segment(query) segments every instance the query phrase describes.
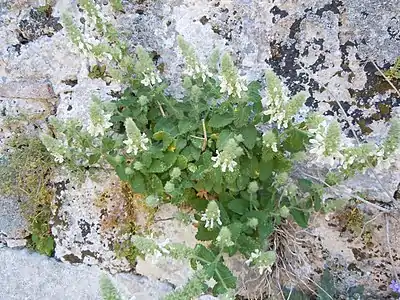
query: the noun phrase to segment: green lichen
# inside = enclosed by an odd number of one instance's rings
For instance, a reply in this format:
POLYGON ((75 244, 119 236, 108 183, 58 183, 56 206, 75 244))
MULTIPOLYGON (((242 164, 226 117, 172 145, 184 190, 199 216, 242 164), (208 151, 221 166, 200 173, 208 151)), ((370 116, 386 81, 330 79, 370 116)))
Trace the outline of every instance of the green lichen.
POLYGON ((53 190, 49 187, 49 182, 52 175, 53 167, 53 160, 44 146, 38 138, 24 135, 17 135, 8 142, 2 155, 2 163, 0 163, 0 193, 6 196, 11 196, 23 200, 21 206, 22 211, 29 224, 29 230, 31 237, 28 245, 33 249, 43 254, 51 256, 54 248, 54 241, 50 231, 51 203, 53 196, 53 190))

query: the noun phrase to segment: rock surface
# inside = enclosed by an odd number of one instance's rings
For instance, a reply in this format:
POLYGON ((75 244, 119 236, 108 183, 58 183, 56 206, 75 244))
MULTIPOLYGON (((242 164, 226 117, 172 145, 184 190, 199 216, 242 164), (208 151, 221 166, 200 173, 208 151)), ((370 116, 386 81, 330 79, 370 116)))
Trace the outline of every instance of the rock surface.
MULTIPOLYGON (((74 299, 97 300, 102 300, 99 283, 102 276, 107 275, 97 267, 91 267, 83 265, 73 266, 24 250, 13 250, 5 248, 0 248, 0 263, 1 267, 0 278, 0 299, 15 300, 38 300, 36 299, 47 300, 57 299, 64 300, 74 299)), ((110 278, 121 294, 125 296, 124 299, 149 300, 161 299, 161 297, 172 290, 172 287, 167 284, 150 280, 146 278, 128 274, 119 274, 110 278)))

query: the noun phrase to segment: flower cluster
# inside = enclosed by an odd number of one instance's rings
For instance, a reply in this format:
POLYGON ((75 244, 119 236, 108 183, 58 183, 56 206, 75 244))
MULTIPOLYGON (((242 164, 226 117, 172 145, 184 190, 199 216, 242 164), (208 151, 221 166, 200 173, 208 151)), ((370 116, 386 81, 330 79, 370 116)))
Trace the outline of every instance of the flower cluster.
POLYGON ((299 111, 303 106, 306 99, 304 94, 300 93, 296 95, 291 99, 288 98, 285 93, 283 93, 282 85, 277 76, 271 71, 267 71, 265 74, 267 82, 267 96, 264 100, 265 104, 267 108, 264 112, 264 114, 270 116, 269 123, 274 124, 275 122, 278 129, 287 128, 291 120, 299 111))
POLYGON ((342 148, 341 135, 341 128, 337 121, 333 121, 328 125, 326 121, 323 121, 317 128, 312 130, 310 128, 310 132, 315 134, 314 138, 310 139, 311 146, 309 152, 316 155, 316 162, 319 163, 327 164, 332 167, 340 165, 343 161, 343 156, 341 152, 342 148))
POLYGON ((255 251, 250 254, 250 258, 245 262, 247 265, 251 265, 255 266, 259 268, 259 274, 262 275, 265 269, 269 272, 272 272, 272 267, 276 260, 276 255, 274 251, 261 252, 258 248, 255 251))
POLYGON ((110 121, 112 114, 110 113, 111 114, 106 113, 101 105, 100 101, 96 98, 95 98, 90 107, 89 113, 90 117, 88 129, 89 134, 94 137, 101 136, 105 135, 105 131, 113 125, 110 121))
POLYGON ((128 148, 126 151, 128 154, 133 152, 134 155, 137 155, 139 151, 147 150, 148 149, 147 144, 148 146, 149 140, 145 133, 140 132, 132 118, 127 118, 125 122, 125 127, 127 135, 127 139, 123 141, 124 144, 128 146, 128 148))
POLYGON ((181 52, 185 59, 185 69, 183 73, 188 76, 194 79, 201 78, 204 83, 208 77, 212 77, 212 73, 209 71, 207 66, 199 62, 196 56, 195 51, 192 46, 185 41, 182 36, 178 36, 177 41, 181 52))
POLYGON ((224 54, 221 61, 221 72, 222 76, 220 76, 220 92, 223 93, 227 92, 229 96, 233 95, 240 99, 242 96, 242 92, 247 91, 247 86, 245 81, 243 78, 239 77, 238 72, 234 64, 230 55, 224 54))
POLYGON ((207 206, 206 211, 201 216, 201 221, 202 221, 206 222, 204 227, 209 229, 211 231, 214 227, 215 223, 221 226, 222 224, 220 217, 220 210, 216 201, 210 201, 207 206))
POLYGON ((237 162, 235 160, 243 154, 243 150, 238 144, 237 139, 231 138, 226 142, 226 143, 222 151, 216 150, 217 155, 211 158, 211 159, 215 162, 213 166, 214 168, 221 167, 222 172, 226 172, 227 168, 230 172, 233 172, 235 167, 237 166, 237 162))
POLYGON ((222 248, 227 247, 233 246, 234 244, 232 240, 231 232, 228 227, 224 226, 223 226, 220 231, 219 234, 216 239, 217 244, 222 248))
POLYGON ((56 139, 48 135, 41 135, 41 140, 43 144, 49 152, 54 158, 55 162, 59 163, 63 163, 64 162, 64 158, 67 152, 68 148, 68 144, 66 140, 62 141, 58 139, 56 139))
POLYGON ((153 86, 158 83, 161 83, 162 81, 155 67, 151 58, 144 48, 140 46, 139 45, 136 49, 136 60, 134 65, 135 73, 141 76, 141 83, 145 86, 153 86))
POLYGON ((271 131, 268 131, 263 134, 263 143, 265 147, 269 148, 274 152, 278 152, 277 145, 277 141, 278 143, 276 135, 271 131))

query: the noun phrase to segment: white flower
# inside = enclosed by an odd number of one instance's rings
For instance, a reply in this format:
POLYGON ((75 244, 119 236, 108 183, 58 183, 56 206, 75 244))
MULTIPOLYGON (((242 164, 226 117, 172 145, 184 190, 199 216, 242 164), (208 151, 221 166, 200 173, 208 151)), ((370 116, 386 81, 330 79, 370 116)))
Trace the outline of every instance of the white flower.
POLYGON ((104 115, 100 116, 94 120, 92 118, 89 120, 88 131, 91 136, 95 137, 104 135, 106 129, 110 128, 113 124, 109 121, 112 115, 110 114, 102 114, 104 115))
POLYGON ((244 263, 247 265, 253 264, 254 266, 258 267, 259 270, 259 274, 262 275, 265 269, 269 272, 272 272, 272 268, 271 268, 274 263, 276 259, 275 253, 272 251, 262 252, 258 249, 255 250, 255 251, 251 253, 250 258, 244 263))
POLYGON ((249 259, 245 261, 245 264, 249 266, 249 265, 261 256, 261 253, 259 249, 257 249, 253 252, 252 252, 249 259))
POLYGON ((157 83, 155 82, 161 83, 162 81, 158 74, 150 71, 148 74, 144 72, 142 72, 144 79, 142 80, 141 81, 142 84, 146 86, 154 85, 157 83))
POLYGON ((148 150, 147 145, 149 143, 149 139, 147 137, 145 133, 142 133, 140 140, 140 146, 141 150, 148 150))
POLYGON ((205 228, 209 228, 211 230, 214 228, 215 222, 219 225, 223 225, 220 219, 220 211, 218 205, 215 201, 210 201, 204 214, 202 214, 201 221, 205 221, 205 228))
POLYGON ((129 139, 122 142, 128 146, 128 149, 126 151, 128 154, 133 152, 134 155, 137 155, 139 150, 139 149, 136 144, 132 139, 129 139))
POLYGON ((234 172, 234 167, 238 165, 237 164, 232 158, 231 160, 228 158, 222 158, 221 155, 218 150, 216 150, 217 156, 215 156, 211 158, 215 163, 213 166, 215 168, 221 166, 221 168, 222 172, 226 172, 227 167, 230 172, 234 172))
POLYGON ((325 152, 325 149, 324 138, 321 134, 317 133, 314 139, 310 139, 309 141, 312 145, 312 148, 310 149, 310 153, 316 154, 319 156, 323 156, 325 152))
POLYGON ((265 144, 266 147, 270 147, 271 148, 273 152, 278 152, 277 145, 277 144, 278 143, 274 142, 270 144, 268 143, 265 144))
POLYGON ((61 154, 57 153, 52 153, 52 154, 54 157, 55 162, 59 163, 63 163, 64 162, 64 158, 61 154))
POLYGON ((146 135, 145 133, 142 133, 139 141, 135 141, 130 138, 126 139, 128 140, 123 141, 124 144, 128 146, 128 149, 125 151, 128 153, 132 153, 132 151, 134 155, 137 155, 139 151, 148 150, 147 143, 148 145, 149 140, 146 135))

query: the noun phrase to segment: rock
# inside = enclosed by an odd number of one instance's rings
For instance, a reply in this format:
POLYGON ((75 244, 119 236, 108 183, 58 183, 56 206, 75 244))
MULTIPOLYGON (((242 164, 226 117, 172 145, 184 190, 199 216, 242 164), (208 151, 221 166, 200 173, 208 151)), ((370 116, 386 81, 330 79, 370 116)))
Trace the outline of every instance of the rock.
POLYGON ((24 248, 27 244, 27 240, 25 239, 5 239, 5 240, 7 247, 12 248, 24 248))
MULTIPOLYGON (((1 267, 0 278, 0 299, 15 300, 23 299, 27 300, 76 299, 101 300, 100 279, 107 274, 96 267, 91 267, 83 265, 75 266, 59 262, 53 259, 23 250, 13 250, 5 248, 0 248, 0 263, 1 267)), ((172 287, 164 283, 150 280, 146 278, 129 274, 121 274, 110 278, 115 286, 126 299, 149 300, 161 299, 163 295, 171 291, 172 287)))
POLYGON ((132 267, 125 258, 119 259, 113 249, 116 236, 112 229, 108 232, 102 231, 102 216, 104 209, 98 206, 98 202, 104 192, 116 189, 115 182, 116 178, 105 172, 97 174, 96 181, 92 179, 88 178, 82 183, 68 183, 68 180, 56 182, 57 194, 54 205, 56 208, 52 222, 52 233, 54 237, 56 245, 55 250, 55 257, 63 261, 74 263, 85 263, 91 265, 99 265, 113 272, 120 271, 129 271, 132 267))
POLYGON ((38 38, 44 35, 51 37, 55 32, 59 31, 63 28, 59 22, 59 17, 52 17, 52 5, 45 5, 36 8, 32 8, 29 12, 19 23, 18 28, 19 34, 18 38, 21 44, 25 44, 38 38))
POLYGON ((19 81, 6 82, 0 86, 0 98, 7 98, 12 99, 14 98, 23 99, 50 100, 56 98, 56 96, 50 83, 45 81, 38 81, 23 80, 19 81))
MULTIPOLYGON (((182 243, 189 247, 193 248, 197 242, 195 238, 195 235, 197 231, 192 225, 186 225, 175 219, 174 216, 178 211, 176 207, 170 204, 161 205, 154 218, 155 222, 150 229, 156 237, 156 241, 161 243, 168 239, 171 243, 182 243)), ((135 268, 136 272, 147 277, 157 279, 168 282, 178 287, 184 285, 193 273, 188 261, 180 262, 167 258, 161 257, 154 261, 151 256, 145 260, 139 259, 135 268)))
POLYGON ((19 203, 15 198, 10 197, 0 196, 0 241, 2 233, 7 239, 21 239, 25 238, 28 234, 28 225, 25 219, 22 215, 20 210, 19 203))

